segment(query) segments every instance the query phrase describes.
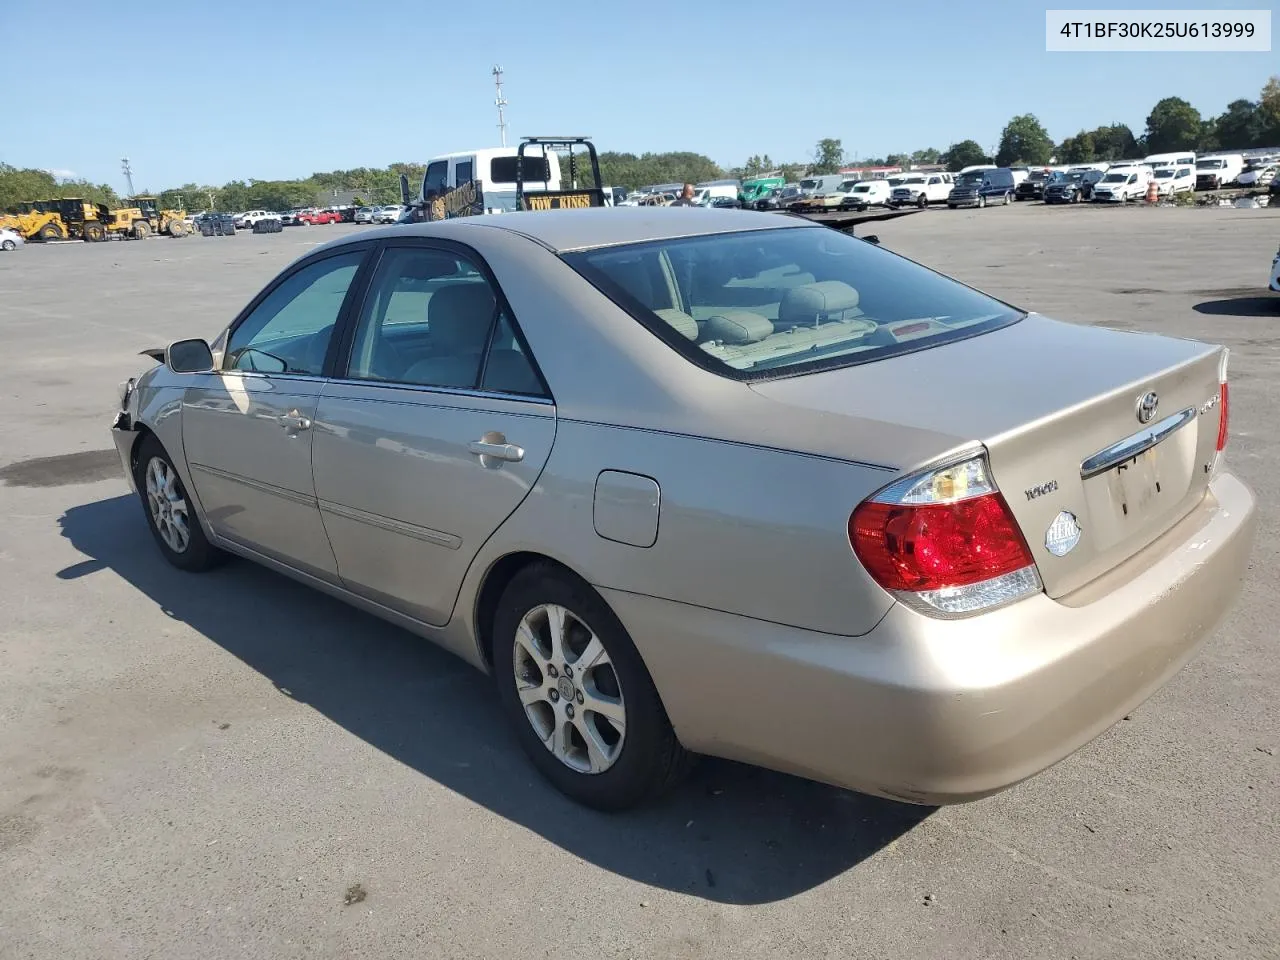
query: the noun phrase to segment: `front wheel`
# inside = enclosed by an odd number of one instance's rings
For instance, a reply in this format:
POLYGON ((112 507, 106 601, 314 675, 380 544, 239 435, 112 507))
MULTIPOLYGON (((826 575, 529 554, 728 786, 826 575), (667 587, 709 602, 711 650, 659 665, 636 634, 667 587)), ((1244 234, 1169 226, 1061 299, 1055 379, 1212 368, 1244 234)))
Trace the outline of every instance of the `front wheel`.
POLYGON ((5 239, 0 244, 0 249, 7 251, 12 251, 16 249, 16 242, 11 239, 5 239))
POLYGON ((984 209, 987 204, 985 196, 981 195, 978 198, 977 206, 984 209))
POLYGON ((570 798, 595 809, 614 811, 631 807, 660 795, 676 783, 689 767, 691 755, 679 744, 648 671, 621 622, 591 586, 550 563, 538 563, 523 570, 510 582, 499 602, 494 621, 493 668, 502 706, 524 751, 543 776, 570 798))
POLYGON ((205 534, 180 477, 162 445, 152 434, 141 439, 134 468, 134 479, 145 510, 149 528, 165 559, 174 566, 190 572, 200 572, 211 568, 223 560, 225 555, 210 543, 205 534))

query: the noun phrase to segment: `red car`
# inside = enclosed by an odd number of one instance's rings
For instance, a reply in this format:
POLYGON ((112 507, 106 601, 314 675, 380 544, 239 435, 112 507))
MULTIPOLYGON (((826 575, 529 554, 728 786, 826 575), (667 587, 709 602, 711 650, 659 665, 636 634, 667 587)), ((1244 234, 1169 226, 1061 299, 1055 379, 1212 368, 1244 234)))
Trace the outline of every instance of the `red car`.
POLYGON ((307 225, 336 223, 341 221, 341 215, 339 211, 328 209, 302 211, 297 217, 298 223, 307 225))

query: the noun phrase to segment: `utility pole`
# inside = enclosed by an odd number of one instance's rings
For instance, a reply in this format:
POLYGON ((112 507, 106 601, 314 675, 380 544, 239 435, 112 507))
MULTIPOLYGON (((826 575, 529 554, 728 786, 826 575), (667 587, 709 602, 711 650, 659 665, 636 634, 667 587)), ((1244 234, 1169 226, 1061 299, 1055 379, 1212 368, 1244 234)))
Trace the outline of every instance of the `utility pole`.
POLYGON ((128 196, 133 197, 135 193, 132 177, 132 172, 129 159, 126 157, 121 160, 123 173, 126 178, 128 186, 128 196))
POLYGON ((501 137, 501 144, 504 148, 507 144, 506 134, 507 130, 504 114, 504 109, 508 102, 502 95, 502 81, 503 71, 501 66, 495 65, 491 72, 494 78, 496 90, 495 104, 498 111, 498 125, 501 137))

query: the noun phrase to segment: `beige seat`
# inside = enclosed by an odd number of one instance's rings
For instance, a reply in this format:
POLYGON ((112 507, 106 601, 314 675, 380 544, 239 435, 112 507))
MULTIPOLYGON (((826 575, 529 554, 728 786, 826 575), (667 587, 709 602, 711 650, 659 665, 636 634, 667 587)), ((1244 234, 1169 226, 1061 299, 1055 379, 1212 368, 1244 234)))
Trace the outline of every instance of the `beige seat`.
POLYGON ((779 305, 778 320, 780 326, 812 325, 820 321, 848 319, 858 315, 859 294, 855 288, 841 281, 820 281, 795 287, 787 291, 779 305))
POLYGON ((496 301, 489 285, 482 283, 460 283, 439 289, 429 299, 427 311, 431 356, 412 365, 404 372, 403 379, 411 383, 452 387, 474 387, 496 308, 496 301))
POLYGON ((699 337, 699 325, 695 318, 688 314, 674 309, 659 309, 654 312, 669 325, 687 339, 696 341, 699 337))

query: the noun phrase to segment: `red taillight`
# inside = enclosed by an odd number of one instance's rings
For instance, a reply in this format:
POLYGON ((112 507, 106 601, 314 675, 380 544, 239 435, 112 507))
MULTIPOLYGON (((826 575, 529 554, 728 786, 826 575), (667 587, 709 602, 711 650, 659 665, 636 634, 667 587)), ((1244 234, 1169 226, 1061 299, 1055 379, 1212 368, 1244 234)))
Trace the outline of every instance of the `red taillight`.
POLYGON ((907 476, 862 502, 854 511, 847 525, 852 550, 873 579, 908 605, 926 614, 949 617, 970 615, 1035 594, 1043 588, 1030 550, 1007 504, 991 476, 984 454, 943 467, 907 476))
POLYGON ((1216 448, 1220 452, 1224 450, 1228 437, 1229 407, 1229 393, 1227 381, 1223 381, 1220 385, 1220 417, 1216 448))
POLYGON ((858 507, 849 521, 849 534, 855 553, 872 577, 888 590, 920 592, 968 586, 1021 570, 1033 564, 1031 553, 1004 500, 998 491, 950 503, 913 505, 866 501, 858 507))

